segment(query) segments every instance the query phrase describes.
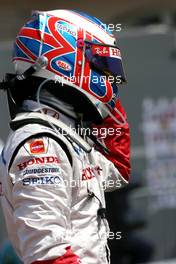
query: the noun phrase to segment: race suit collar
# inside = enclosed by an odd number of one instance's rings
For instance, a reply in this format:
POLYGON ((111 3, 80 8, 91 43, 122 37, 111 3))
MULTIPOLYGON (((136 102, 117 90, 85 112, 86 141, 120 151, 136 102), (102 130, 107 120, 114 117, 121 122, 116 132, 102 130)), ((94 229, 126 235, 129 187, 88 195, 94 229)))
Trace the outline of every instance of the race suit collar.
POLYGON ((87 142, 75 132, 74 131, 73 126, 72 128, 67 125, 63 122, 51 116, 43 114, 43 113, 36 112, 32 111, 34 112, 26 112, 17 114, 15 118, 10 122, 10 126, 13 131, 17 130, 26 125, 33 124, 37 124, 51 128, 52 132, 53 132, 57 135, 66 137, 70 142, 74 142, 81 147, 84 151, 88 153, 91 152, 92 146, 90 146, 88 142, 87 142))
POLYGON ((37 113, 41 113, 54 118, 57 120, 59 120, 69 127, 75 128, 76 124, 76 119, 75 121, 76 114, 73 109, 70 108, 67 104, 58 100, 59 105, 63 108, 63 110, 62 112, 58 111, 51 107, 47 105, 42 103, 39 105, 36 101, 30 100, 24 100, 22 108, 25 110, 23 111, 28 111, 37 113), (63 114, 64 110, 67 114, 63 114), (68 113, 70 113, 69 117, 68 114, 68 113))

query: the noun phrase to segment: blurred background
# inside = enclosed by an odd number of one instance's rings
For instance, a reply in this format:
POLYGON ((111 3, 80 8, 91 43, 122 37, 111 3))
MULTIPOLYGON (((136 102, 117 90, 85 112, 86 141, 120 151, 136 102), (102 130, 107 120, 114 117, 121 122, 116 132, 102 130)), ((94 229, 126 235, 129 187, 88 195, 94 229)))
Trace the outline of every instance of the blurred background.
MULTIPOLYGON (((39 0, 31 1, 0 0, 0 80, 6 72, 13 72, 11 61, 11 54, 13 41, 19 29, 29 18, 32 10, 73 9, 85 12, 97 17, 107 24, 121 24, 122 30, 115 33, 122 52, 128 80, 128 84, 120 91, 122 101, 127 113, 131 129, 132 165, 132 179, 130 185, 126 189, 107 195, 107 201, 111 228, 115 231, 122 231, 122 239, 110 241, 110 246, 112 254, 112 264, 153 263, 176 263, 176 132, 176 0, 126 0, 66 1, 60 1, 56 0, 44 1, 39 0)), ((0 264, 18 263, 18 259, 6 257, 11 256, 3 219, 2 213, 0 210, 0 264)), ((9 130, 8 123, 9 117, 6 98, 2 91, 0 97, 0 145, 2 146, 6 139, 9 130)))

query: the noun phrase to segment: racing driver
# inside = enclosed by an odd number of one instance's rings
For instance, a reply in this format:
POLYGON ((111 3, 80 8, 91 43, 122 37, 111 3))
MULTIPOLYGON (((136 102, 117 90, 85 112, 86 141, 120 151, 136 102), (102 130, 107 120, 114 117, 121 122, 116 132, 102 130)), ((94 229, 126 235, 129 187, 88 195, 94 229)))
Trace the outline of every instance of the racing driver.
POLYGON ((120 50, 112 33, 101 21, 84 13, 68 10, 56 10, 45 12, 35 11, 29 21, 20 30, 14 43, 13 60, 16 74, 6 74, 6 78, 1 84, 1 88, 6 90, 7 94, 11 119, 10 125, 11 131, 1 156, 2 178, 2 204, 9 237, 18 255, 25 264, 105 264, 109 263, 109 252, 107 244, 109 229, 106 219, 104 191, 112 191, 128 183, 130 172, 130 143, 129 128, 125 112, 121 105, 119 97, 119 87, 126 82, 120 50))

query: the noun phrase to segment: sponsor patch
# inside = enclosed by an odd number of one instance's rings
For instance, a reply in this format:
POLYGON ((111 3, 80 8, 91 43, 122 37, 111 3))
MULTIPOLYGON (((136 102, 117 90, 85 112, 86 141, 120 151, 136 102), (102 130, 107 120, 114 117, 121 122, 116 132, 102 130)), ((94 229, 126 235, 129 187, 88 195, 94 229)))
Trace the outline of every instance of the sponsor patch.
POLYGON ((92 168, 90 167, 88 167, 82 170, 82 178, 83 182, 85 180, 89 180, 93 178, 97 175, 101 176, 101 172, 102 170, 100 166, 96 166, 92 168))
POLYGON ((28 175, 36 174, 40 175, 45 174, 60 173, 61 172, 60 167, 46 167, 42 168, 38 168, 26 169, 23 174, 23 176, 28 175))
POLYGON ((29 177, 22 180, 24 186, 35 185, 59 185, 61 182, 61 178, 58 176, 44 176, 42 177, 29 177))
POLYGON ((44 156, 46 157, 42 157, 38 158, 39 157, 33 158, 28 160, 23 162, 23 163, 18 164, 17 166, 19 170, 23 170, 27 167, 32 166, 36 164, 54 164, 54 163, 58 164, 60 163, 60 159, 59 161, 58 157, 54 156, 44 156))
MULTIPOLYGON (((46 108, 41 109, 43 110, 44 114, 51 116, 57 119, 59 119, 59 113, 56 111, 52 109, 46 108)), ((40 113, 40 109, 38 112, 40 113)))
POLYGON ((112 57, 121 59, 121 54, 119 49, 118 48, 108 47, 101 46, 95 45, 93 45, 92 48, 93 54, 100 55, 98 56, 112 57))
POLYGON ((72 28, 70 24, 64 24, 66 25, 62 24, 59 23, 59 21, 56 25, 57 30, 59 30, 63 32, 66 32, 70 34, 74 37, 76 37, 76 30, 75 32, 74 28, 72 28))
POLYGON ((64 61, 60 60, 59 60, 55 63, 57 63, 58 67, 65 71, 71 71, 72 68, 70 64, 64 61))
POLYGON ((45 151, 45 146, 43 140, 44 139, 37 139, 35 140, 30 143, 30 150, 31 154, 40 154, 45 153, 46 149, 45 151))

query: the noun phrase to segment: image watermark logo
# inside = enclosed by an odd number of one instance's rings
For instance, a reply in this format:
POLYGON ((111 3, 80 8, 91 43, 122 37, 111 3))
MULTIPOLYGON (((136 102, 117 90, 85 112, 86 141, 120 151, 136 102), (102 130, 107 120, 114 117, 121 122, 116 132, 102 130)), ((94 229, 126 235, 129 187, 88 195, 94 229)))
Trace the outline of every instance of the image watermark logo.
POLYGON ((77 127, 73 127, 70 125, 67 130, 63 130, 60 132, 63 136, 74 135, 74 134, 76 135, 78 134, 82 136, 90 137, 91 135, 95 136, 99 139, 104 139, 108 136, 121 136, 122 132, 122 128, 120 127, 117 128, 109 127, 108 128, 104 127, 99 128, 95 127, 89 128, 91 127, 83 127, 79 125, 77 127))
POLYGON ((88 83, 92 82, 93 84, 97 84, 102 86, 106 86, 106 82, 109 82, 111 84, 115 84, 117 85, 122 83, 122 81, 121 76, 104 75, 96 76, 98 75, 84 76, 79 76, 81 75, 75 76, 70 74, 69 76, 61 76, 55 75, 55 83, 58 83, 62 85, 63 86, 68 82, 70 82, 74 84, 81 83, 88 83))
MULTIPOLYGON (((55 26, 58 31, 62 32, 62 35, 65 32, 70 34, 71 35, 76 38, 77 34, 78 31, 83 29, 83 28, 80 23, 80 25, 75 25, 75 24, 63 21, 58 21, 55 26)), ((119 32, 122 31, 122 24, 120 23, 101 23, 99 24, 95 24, 94 26, 99 28, 99 29, 112 34, 115 32, 119 32)), ((90 32, 92 31, 92 23, 90 26, 89 22, 84 28, 90 32)))
POLYGON ((59 240, 63 242, 66 241, 70 241, 78 238, 81 237, 87 240, 97 239, 99 241, 106 241, 107 239, 112 240, 118 240, 122 239, 122 232, 120 231, 112 232, 114 231, 108 231, 100 233, 99 232, 95 232, 91 230, 89 229, 91 228, 86 228, 88 229, 84 231, 80 229, 65 230, 61 235, 60 234, 59 240))
MULTIPOLYGON (((88 175, 88 171, 87 174, 87 178, 85 179, 85 168, 82 173, 82 179, 79 181, 73 180, 75 179, 69 180, 62 180, 60 183, 59 188, 64 186, 65 187, 73 188, 77 187, 81 188, 85 187, 85 183, 84 182, 96 177, 97 175, 96 176, 93 172, 92 174, 93 169, 88 175)), ((110 179, 106 181, 99 181, 99 185, 102 190, 104 191, 108 189, 117 189, 122 187, 122 184, 121 179, 112 180, 110 179)), ((100 174, 99 176, 101 176, 100 174)), ((58 187, 57 185, 56 187, 58 187)))
POLYGON ((99 27, 107 31, 109 31, 113 33, 114 32, 120 32, 122 29, 122 24, 120 23, 117 24, 111 23, 108 24, 102 23, 101 24, 99 27))

